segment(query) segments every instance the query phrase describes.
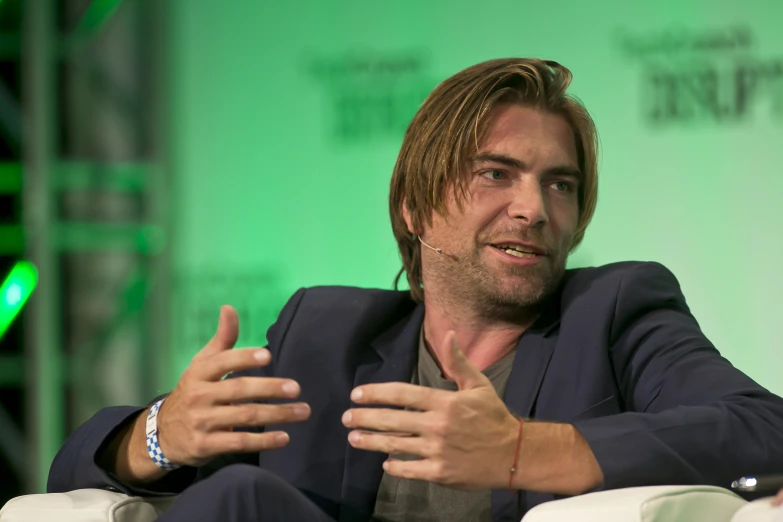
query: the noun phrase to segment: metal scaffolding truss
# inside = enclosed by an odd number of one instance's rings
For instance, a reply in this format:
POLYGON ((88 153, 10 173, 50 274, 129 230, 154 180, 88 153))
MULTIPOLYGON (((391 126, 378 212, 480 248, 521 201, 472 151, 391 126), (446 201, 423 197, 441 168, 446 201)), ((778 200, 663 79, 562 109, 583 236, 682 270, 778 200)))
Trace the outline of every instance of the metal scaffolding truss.
MULTIPOLYGON (((24 356, 4 356, 0 376, 5 385, 24 386, 26 398, 24 436, 0 407, 0 451, 14 466, 26 492, 43 492, 51 461, 68 432, 102 406, 121 402, 142 402, 164 387, 168 363, 170 300, 170 175, 165 153, 166 121, 163 102, 166 72, 163 30, 166 2, 159 0, 24 0, 21 35, 0 36, 0 49, 7 51, 20 42, 23 99, 19 103, 0 82, 0 134, 19 143, 23 161, 21 169, 24 256, 38 268, 39 283, 24 312, 24 356)), ((0 244, 23 239, 8 236, 0 244)))

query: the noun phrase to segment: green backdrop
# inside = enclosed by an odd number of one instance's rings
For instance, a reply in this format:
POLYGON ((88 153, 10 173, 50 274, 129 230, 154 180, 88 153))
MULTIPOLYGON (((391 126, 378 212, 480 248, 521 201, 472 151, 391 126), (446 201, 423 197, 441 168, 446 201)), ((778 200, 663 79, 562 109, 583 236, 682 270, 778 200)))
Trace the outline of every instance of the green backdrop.
POLYGON ((213 330, 219 304, 227 301, 240 307, 243 344, 262 345, 266 328, 288 296, 301 286, 336 284, 389 288, 399 265, 387 214, 388 184, 404 127, 423 97, 438 81, 471 64, 494 57, 529 56, 558 60, 574 72, 573 91, 594 114, 601 138, 600 198, 595 220, 570 265, 585 266, 624 260, 656 260, 677 274, 693 311, 706 333, 729 360, 771 390, 783 394, 781 313, 783 241, 783 32, 783 2, 694 0, 645 3, 619 1, 527 2, 523 1, 377 2, 339 0, 286 3, 260 1, 202 2, 175 0, 171 31, 171 77, 172 157, 176 180, 174 252, 178 280, 172 382, 213 330))

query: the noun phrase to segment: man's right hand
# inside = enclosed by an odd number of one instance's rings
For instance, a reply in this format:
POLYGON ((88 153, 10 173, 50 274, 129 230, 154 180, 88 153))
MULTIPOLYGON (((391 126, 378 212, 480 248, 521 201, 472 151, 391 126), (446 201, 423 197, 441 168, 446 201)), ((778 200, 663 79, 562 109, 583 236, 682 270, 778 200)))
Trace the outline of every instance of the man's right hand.
MULTIPOLYGON (((187 466, 200 466, 220 454, 257 452, 285 446, 289 440, 288 434, 282 431, 255 433, 243 431, 233 431, 233 427, 262 427, 268 425, 305 421, 311 413, 306 403, 270 404, 259 404, 252 402, 270 399, 292 399, 298 397, 300 390, 299 385, 290 379, 259 377, 241 377, 222 379, 227 373, 265 366, 271 362, 271 354, 264 348, 232 350, 238 338, 238 314, 231 306, 223 306, 220 311, 220 318, 216 334, 194 358, 182 375, 176 387, 163 403, 157 417, 158 437, 162 452, 172 463, 187 466)), ((145 409, 130 428, 118 436, 105 455, 113 464, 114 471, 122 481, 129 483, 147 483, 161 478, 165 472, 153 464, 146 450, 146 417, 149 410, 145 409)))

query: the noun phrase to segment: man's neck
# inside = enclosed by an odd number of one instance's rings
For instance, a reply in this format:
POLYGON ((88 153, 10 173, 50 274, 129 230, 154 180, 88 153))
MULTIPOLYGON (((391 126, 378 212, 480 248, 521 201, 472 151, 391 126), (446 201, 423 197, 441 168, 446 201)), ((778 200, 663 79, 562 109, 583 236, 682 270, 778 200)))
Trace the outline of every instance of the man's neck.
POLYGON ((537 320, 538 314, 520 311, 521 317, 528 316, 516 323, 493 320, 464 307, 456 307, 435 299, 428 299, 425 292, 424 338, 436 361, 440 361, 448 347, 443 344, 446 334, 450 329, 455 332, 458 346, 472 364, 482 371, 509 354, 515 348, 520 336, 537 320))

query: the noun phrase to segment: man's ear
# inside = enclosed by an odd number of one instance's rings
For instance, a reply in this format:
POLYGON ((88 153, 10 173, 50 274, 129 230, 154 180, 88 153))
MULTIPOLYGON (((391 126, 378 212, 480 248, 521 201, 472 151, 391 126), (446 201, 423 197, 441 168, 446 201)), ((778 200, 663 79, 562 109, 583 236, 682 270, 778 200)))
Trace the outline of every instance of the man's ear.
POLYGON ((402 202, 402 215, 407 227, 408 231, 412 234, 416 233, 413 228, 411 215, 407 206, 407 200, 404 198, 402 202))

